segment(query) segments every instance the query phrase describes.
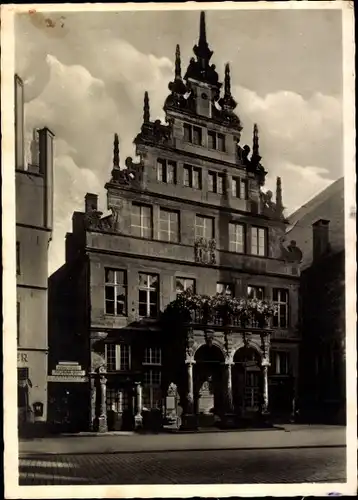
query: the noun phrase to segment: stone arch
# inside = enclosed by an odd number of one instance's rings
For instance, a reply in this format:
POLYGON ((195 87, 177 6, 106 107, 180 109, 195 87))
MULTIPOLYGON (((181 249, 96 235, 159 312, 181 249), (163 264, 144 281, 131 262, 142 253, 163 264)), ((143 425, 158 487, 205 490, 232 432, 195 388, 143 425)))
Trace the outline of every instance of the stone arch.
POLYGON ((223 394, 224 372, 225 352, 222 346, 217 342, 213 342, 212 344, 202 343, 195 352, 194 357, 195 361, 194 368, 194 411, 207 421, 211 421, 214 425, 215 416, 221 412, 223 407, 223 394))
POLYGON ((234 357, 237 352, 238 351, 244 347, 250 347, 256 350, 258 353, 261 359, 263 358, 263 354, 262 349, 260 345, 257 341, 251 339, 245 344, 243 340, 242 340, 238 342, 232 347, 229 358, 230 362, 234 362, 234 357))
MULTIPOLYGON (((215 347, 219 349, 223 357, 223 360, 225 360, 227 356, 226 353, 224 345, 216 340, 213 340, 211 344, 212 347, 215 347)), ((193 347, 193 359, 195 359, 195 357, 198 351, 203 347, 207 346, 209 345, 205 342, 203 342, 199 344, 195 344, 193 347)))
POLYGON ((250 340, 246 343, 242 342, 234 347, 232 354, 232 380, 233 402, 235 411, 246 416, 255 413, 259 410, 261 402, 262 382, 262 371, 261 367, 263 356, 262 351, 258 343, 250 340))

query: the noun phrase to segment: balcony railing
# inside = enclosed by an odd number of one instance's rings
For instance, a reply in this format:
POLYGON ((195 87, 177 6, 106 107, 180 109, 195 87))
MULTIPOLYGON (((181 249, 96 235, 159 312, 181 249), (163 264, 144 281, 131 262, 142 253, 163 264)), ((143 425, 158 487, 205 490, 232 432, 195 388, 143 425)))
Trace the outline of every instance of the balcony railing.
POLYGON ((209 313, 209 314, 204 311, 199 309, 200 310, 194 310, 190 312, 190 323, 204 326, 209 326, 222 327, 226 326, 235 327, 245 329, 251 328, 260 329, 268 329, 271 327, 271 323, 270 319, 257 320, 249 317, 245 318, 241 316, 229 315, 223 316, 217 312, 209 313))

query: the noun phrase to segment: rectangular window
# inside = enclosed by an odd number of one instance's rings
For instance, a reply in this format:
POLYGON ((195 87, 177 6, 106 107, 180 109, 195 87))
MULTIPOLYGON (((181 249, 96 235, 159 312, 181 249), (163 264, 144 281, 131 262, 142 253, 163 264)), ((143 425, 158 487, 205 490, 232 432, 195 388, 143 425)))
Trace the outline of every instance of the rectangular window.
POLYGON ((194 125, 193 130, 193 143, 196 145, 202 145, 202 129, 199 127, 195 127, 194 125))
POLYGON ((286 289, 282 289, 274 288, 273 291, 273 301, 278 307, 278 313, 273 318, 273 326, 280 328, 288 328, 288 300, 289 302, 288 292, 286 289))
POLYGON ((224 188, 225 178, 224 174, 222 174, 215 172, 209 172, 208 175, 208 190, 215 193, 219 194, 223 194, 224 192, 224 188))
POLYGON ((243 224, 237 223, 229 223, 229 251, 239 253, 245 253, 245 229, 243 224))
POLYGON ((115 371, 116 369, 116 345, 114 344, 105 344, 105 353, 106 367, 107 371, 115 371))
POLYGON ((245 179, 240 179, 240 199, 244 199, 245 201, 248 197, 247 188, 247 180, 245 179))
POLYGON ((144 379, 142 395, 143 395, 143 407, 149 410, 162 408, 162 402, 161 379, 161 369, 152 368, 144 371, 144 379))
POLYGON ((20 243, 18 242, 16 242, 16 271, 17 275, 19 275, 21 274, 20 257, 20 243))
POLYGON ((129 345, 125 344, 105 344, 105 355, 107 371, 129 371, 131 368, 131 349, 129 345))
POLYGON ((108 387, 107 385, 106 394, 106 399, 107 411, 112 410, 120 414, 125 410, 129 408, 129 396, 128 391, 122 390, 116 388, 108 387))
POLYGON ((225 152, 226 148, 225 147, 225 136, 222 134, 218 134, 217 136, 217 140, 218 150, 222 152, 225 152))
POLYGON ((149 365, 156 365, 161 366, 162 362, 161 348, 159 347, 146 347, 144 353, 144 359, 143 364, 149 365))
POLYGON ((176 162, 168 160, 161 159, 157 159, 157 178, 158 182, 161 182, 171 184, 176 184, 176 162))
POLYGON ((126 271, 113 269, 105 269, 105 313, 113 315, 125 316, 127 313, 127 276, 126 271))
POLYGON ((267 228, 251 227, 251 255, 266 256, 267 252, 267 228))
POLYGON ((159 239, 163 241, 174 242, 179 242, 179 213, 175 211, 172 211, 164 209, 160 209, 160 224, 159 239))
POLYGON ((270 362, 271 366, 270 373, 276 375, 286 375, 290 374, 290 353, 287 351, 281 351, 271 350, 270 355, 270 362))
POLYGON ((153 318, 157 317, 159 310, 159 277, 157 274, 153 274, 139 273, 139 317, 148 317, 153 318))
POLYGON ((192 187, 195 189, 201 189, 201 184, 202 186, 201 179, 201 169, 193 167, 193 183, 192 187))
POLYGON ((243 199, 247 199, 247 183, 246 179, 238 178, 233 178, 232 181, 232 196, 238 198, 243 199))
POLYGON ((183 167, 184 173, 184 186, 190 187, 192 186, 192 182, 191 167, 187 166, 185 166, 183 167))
POLYGON ((230 297, 234 297, 234 285, 231 283, 226 283, 218 282, 216 286, 216 292, 217 294, 224 295, 230 297))
POLYGON ((208 148, 224 152, 226 151, 225 138, 224 134, 214 132, 212 131, 208 131, 208 148))
POLYGON ((143 395, 143 405, 149 409, 157 408, 161 408, 161 366, 162 360, 161 349, 158 347, 148 347, 145 348, 143 365, 147 367, 144 372, 143 395))
POLYGON ((192 126, 188 124, 184 124, 184 141, 188 142, 192 142, 193 137, 192 136, 192 126))
POLYGON ((264 288, 262 287, 249 285, 247 288, 247 295, 249 299, 254 299, 263 300, 264 298, 264 288))
POLYGON ((20 303, 21 302, 17 301, 17 345, 21 344, 20 343, 20 303))
POLYGON ((184 165, 184 186, 190 187, 196 189, 201 189, 202 187, 202 180, 201 169, 199 168, 193 167, 189 165, 184 165))
POLYGON ((214 238, 214 220, 213 218, 196 215, 195 222, 195 239, 199 238, 203 238, 208 240, 214 238))
POLYGON ((132 206, 132 235, 144 238, 152 239, 152 207, 133 203, 132 206))
POLYGON ((212 172, 209 172, 208 175, 208 191, 211 192, 216 192, 216 173, 212 172))
POLYGON ((176 293, 177 295, 185 291, 190 291, 191 293, 195 293, 196 286, 195 285, 195 279, 177 277, 175 283, 176 281, 176 293))
POLYGON ((217 179, 217 193, 220 194, 224 194, 225 190, 225 178, 224 174, 218 174, 217 179))
POLYGON ((211 131, 208 131, 208 148, 210 149, 214 149, 216 150, 217 148, 216 133, 211 131))

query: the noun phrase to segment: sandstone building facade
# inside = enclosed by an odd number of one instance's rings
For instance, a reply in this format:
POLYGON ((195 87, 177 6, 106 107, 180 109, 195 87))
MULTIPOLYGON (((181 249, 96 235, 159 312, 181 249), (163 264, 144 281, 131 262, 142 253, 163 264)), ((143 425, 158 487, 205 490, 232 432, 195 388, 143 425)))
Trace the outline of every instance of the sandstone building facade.
POLYGON ((254 127, 252 148, 240 145, 241 121, 235 110, 237 105, 231 93, 230 67, 226 64, 223 84, 219 82, 219 75, 210 61, 213 54, 207 42, 205 16, 201 13, 199 40, 184 77, 181 70, 180 48, 176 48, 174 77, 164 106, 166 123, 150 120, 150 96, 144 95, 142 128, 134 141, 139 162, 128 158, 121 164, 118 135, 114 137, 113 168, 106 187, 109 215, 103 216, 98 207, 97 195, 88 193, 85 198, 84 212, 74 212, 72 232, 66 235, 66 264, 50 277, 50 363, 53 368, 60 359, 80 364, 87 376, 81 382, 63 387, 71 400, 69 410, 78 427, 103 430, 142 424, 146 410, 156 410, 163 415, 180 415, 183 427, 194 427, 216 423, 238 425, 268 412, 289 415, 297 386, 299 337, 298 315, 299 264, 302 254, 293 241, 289 246, 283 243, 287 224, 283 212, 281 179, 277 180, 276 199, 261 190, 267 173, 260 161, 258 128, 254 127), (219 296, 273 300, 278 312, 269 323, 209 320, 195 314, 180 332, 175 322, 163 321, 163 311, 188 289, 198 296, 219 296))
POLYGON ((16 169, 15 173, 16 183, 16 263, 17 285, 17 347, 18 407, 20 431, 29 423, 45 422, 47 418, 47 364, 48 350, 47 319, 48 251, 52 233, 53 215, 53 133, 46 128, 34 132, 31 163, 25 165, 24 142, 24 88, 20 78, 15 75, 15 153, 16 169))

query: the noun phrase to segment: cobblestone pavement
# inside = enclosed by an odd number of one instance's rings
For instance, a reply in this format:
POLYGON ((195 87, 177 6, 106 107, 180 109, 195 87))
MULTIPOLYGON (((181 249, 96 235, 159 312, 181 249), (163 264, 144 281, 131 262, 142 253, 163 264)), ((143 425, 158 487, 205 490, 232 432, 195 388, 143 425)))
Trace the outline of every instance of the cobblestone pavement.
POLYGON ((19 463, 20 485, 58 485, 121 484, 190 484, 261 483, 346 482, 345 461, 345 447, 324 447, 274 449, 208 450, 197 451, 193 450, 144 452, 101 453, 95 454, 22 456, 19 463))

